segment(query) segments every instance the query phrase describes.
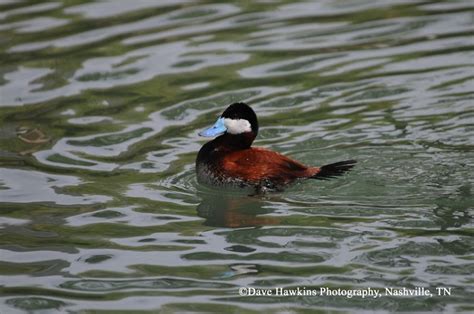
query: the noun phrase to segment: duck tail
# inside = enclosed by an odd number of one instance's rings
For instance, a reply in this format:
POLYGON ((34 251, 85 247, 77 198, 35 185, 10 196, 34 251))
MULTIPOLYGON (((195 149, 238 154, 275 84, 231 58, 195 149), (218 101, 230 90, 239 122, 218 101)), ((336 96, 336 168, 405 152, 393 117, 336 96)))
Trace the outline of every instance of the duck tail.
POLYGON ((326 165, 320 167, 320 171, 310 178, 313 178, 311 179, 327 180, 334 177, 343 175, 346 172, 353 168, 357 162, 356 160, 345 160, 347 161, 342 161, 326 165))

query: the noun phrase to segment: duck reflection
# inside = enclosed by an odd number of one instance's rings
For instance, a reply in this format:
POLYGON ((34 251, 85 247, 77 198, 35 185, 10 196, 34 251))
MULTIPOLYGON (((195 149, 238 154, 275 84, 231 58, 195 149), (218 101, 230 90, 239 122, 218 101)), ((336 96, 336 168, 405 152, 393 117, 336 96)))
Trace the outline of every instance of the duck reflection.
POLYGON ((204 224, 208 226, 233 228, 257 226, 270 225, 278 224, 280 219, 263 215, 273 212, 273 210, 265 207, 266 201, 259 196, 253 196, 230 194, 223 193, 219 194, 215 193, 202 193, 198 195, 203 199, 197 208, 197 215, 206 219, 204 224))

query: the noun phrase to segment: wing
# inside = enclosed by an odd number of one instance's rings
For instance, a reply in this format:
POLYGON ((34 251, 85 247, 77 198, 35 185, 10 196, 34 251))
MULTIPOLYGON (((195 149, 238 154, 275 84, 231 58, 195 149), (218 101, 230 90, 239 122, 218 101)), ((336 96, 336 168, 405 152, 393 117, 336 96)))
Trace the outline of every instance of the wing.
POLYGON ((279 184, 284 184, 292 181, 297 178, 306 177, 313 175, 320 169, 313 167, 308 167, 279 153, 261 148, 250 148, 243 150, 237 151, 226 155, 222 162, 222 167, 230 176, 239 177, 245 180, 257 182, 264 180, 269 180, 279 184))

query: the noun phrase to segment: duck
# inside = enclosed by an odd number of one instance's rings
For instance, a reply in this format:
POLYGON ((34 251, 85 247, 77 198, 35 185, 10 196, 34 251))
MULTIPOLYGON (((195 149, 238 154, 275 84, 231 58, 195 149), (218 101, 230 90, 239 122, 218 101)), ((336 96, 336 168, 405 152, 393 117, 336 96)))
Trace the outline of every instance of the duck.
POLYGON ((195 165, 197 180, 200 184, 216 187, 248 188, 259 194, 269 191, 281 191, 296 181, 304 179, 314 179, 325 180, 342 175, 355 166, 357 160, 347 160, 320 166, 308 166, 282 154, 265 148, 251 146, 258 134, 259 126, 256 113, 250 106, 243 102, 238 102, 229 105, 218 118, 214 125, 198 133, 203 137, 216 137, 202 146, 197 155, 195 165))

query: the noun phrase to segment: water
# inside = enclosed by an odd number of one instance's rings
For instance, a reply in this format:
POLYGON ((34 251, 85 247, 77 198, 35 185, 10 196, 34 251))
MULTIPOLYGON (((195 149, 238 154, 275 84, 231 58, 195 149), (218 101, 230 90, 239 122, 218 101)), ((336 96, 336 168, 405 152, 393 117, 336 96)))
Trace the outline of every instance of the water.
POLYGON ((47 2, 7 0, 0 5, 0 313, 193 312, 298 312, 331 310, 339 312, 394 311, 473 311, 474 255, 473 227, 474 93, 474 6, 472 1, 340 1, 334 0, 306 2, 264 1, 229 3, 217 2, 125 0, 47 2), (306 181, 283 192, 259 197, 210 189, 197 184, 193 161, 204 140, 196 134, 211 123, 228 104, 238 101, 248 101, 259 114, 261 131, 255 144, 273 149, 315 166, 350 158, 360 162, 349 175, 330 181, 306 181), (239 296, 238 287, 277 288, 383 289, 387 287, 428 288, 435 296, 362 298, 298 296, 276 297, 239 296), (437 296, 435 287, 452 288, 451 296, 437 296))

